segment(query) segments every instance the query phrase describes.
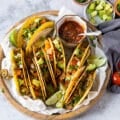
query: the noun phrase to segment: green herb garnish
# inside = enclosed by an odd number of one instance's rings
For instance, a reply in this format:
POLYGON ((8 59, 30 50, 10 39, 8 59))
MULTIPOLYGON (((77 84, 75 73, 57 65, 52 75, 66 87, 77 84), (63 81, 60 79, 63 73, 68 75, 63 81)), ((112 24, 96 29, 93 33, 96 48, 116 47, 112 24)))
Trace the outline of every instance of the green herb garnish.
POLYGON ((75 70, 79 68, 78 67, 77 65, 72 66, 74 65, 70 65, 69 69, 71 70, 75 70))
POLYGON ((82 55, 82 51, 78 48, 77 48, 74 53, 79 59, 82 55))

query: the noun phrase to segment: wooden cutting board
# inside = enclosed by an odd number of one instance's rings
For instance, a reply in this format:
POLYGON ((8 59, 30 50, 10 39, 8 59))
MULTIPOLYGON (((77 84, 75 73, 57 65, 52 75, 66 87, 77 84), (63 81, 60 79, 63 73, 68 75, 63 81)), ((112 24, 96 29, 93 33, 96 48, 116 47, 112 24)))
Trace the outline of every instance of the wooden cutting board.
MULTIPOLYGON (((4 94, 9 102, 17 109, 21 112, 32 117, 36 119, 43 120, 62 120, 69 119, 76 116, 80 115, 88 110, 92 108, 92 106, 94 106, 97 101, 98 103, 98 101, 103 94, 106 89, 109 79, 111 71, 109 66, 108 69, 106 71, 106 79, 102 88, 100 92, 96 98, 91 101, 88 105, 84 106, 83 106, 77 110, 75 110, 75 111, 62 114, 52 115, 44 115, 39 113, 33 112, 25 108, 21 105, 13 98, 6 85, 3 79, 0 78, 0 88, 4 89, 4 94)), ((58 11, 46 11, 42 12, 36 13, 32 15, 30 16, 38 15, 51 15, 56 16, 58 15, 58 11)), ((23 19, 19 22, 14 25, 8 32, 8 33, 14 28, 23 22, 26 18, 31 17, 29 16, 23 19)), ((0 47, 0 68, 1 66, 1 62, 4 56, 1 46, 0 47)), ((94 31, 97 30, 95 27, 88 22, 86 21, 89 28, 90 28, 94 31)), ((98 36, 99 44, 102 39, 102 36, 98 36)))

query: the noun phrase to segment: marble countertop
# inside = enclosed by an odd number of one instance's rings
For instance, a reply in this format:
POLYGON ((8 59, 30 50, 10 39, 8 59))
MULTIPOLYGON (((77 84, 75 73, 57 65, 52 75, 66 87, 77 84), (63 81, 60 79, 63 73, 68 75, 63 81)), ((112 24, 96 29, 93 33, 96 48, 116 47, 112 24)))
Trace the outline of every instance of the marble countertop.
MULTIPOLYGON (((59 10, 63 5, 75 12, 79 15, 84 16, 84 12, 83 8, 80 7, 82 6, 76 5, 73 1, 73 0, 32 0, 0 0, 1 4, 0 5, 0 40, 2 40, 5 34, 8 30, 14 23, 27 16, 32 14, 33 13, 48 10, 52 9, 53 10, 59 10)), ((90 110, 81 116, 74 118, 74 120, 110 120, 114 119, 115 120, 119 120, 120 118, 120 114, 119 116, 120 110, 120 95, 118 94, 114 94, 109 92, 105 92, 103 96, 97 104, 90 110)), ((35 120, 17 111, 7 100, 2 92, 0 92, 0 120, 35 120)))

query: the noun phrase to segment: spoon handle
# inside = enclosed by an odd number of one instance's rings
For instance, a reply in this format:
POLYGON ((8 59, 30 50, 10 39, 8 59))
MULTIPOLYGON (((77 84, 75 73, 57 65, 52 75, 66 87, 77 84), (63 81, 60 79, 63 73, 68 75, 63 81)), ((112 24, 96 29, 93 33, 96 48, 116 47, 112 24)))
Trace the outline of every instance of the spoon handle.
POLYGON ((98 36, 103 32, 99 31, 95 31, 95 32, 83 33, 81 33, 77 36, 85 35, 90 36, 94 36, 92 35, 97 36, 98 36))

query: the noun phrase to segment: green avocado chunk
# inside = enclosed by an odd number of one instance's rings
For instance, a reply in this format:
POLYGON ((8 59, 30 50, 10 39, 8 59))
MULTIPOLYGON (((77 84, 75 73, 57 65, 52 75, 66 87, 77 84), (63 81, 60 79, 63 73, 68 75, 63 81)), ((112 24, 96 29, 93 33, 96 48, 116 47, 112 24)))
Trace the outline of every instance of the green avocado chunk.
POLYGON ((95 10, 96 5, 93 1, 89 6, 90 11, 91 10, 95 10))
POLYGON ((36 79, 33 79, 32 82, 33 85, 37 87, 41 86, 40 85, 40 81, 36 79))
POLYGON ((45 61, 41 58, 36 62, 40 65, 42 65, 44 62, 45 61))
POLYGON ((58 51, 61 52, 62 50, 59 42, 59 38, 56 38, 53 42, 53 43, 58 51))
POLYGON ((64 62, 63 61, 59 61, 57 64, 58 67, 63 70, 64 68, 64 62))

